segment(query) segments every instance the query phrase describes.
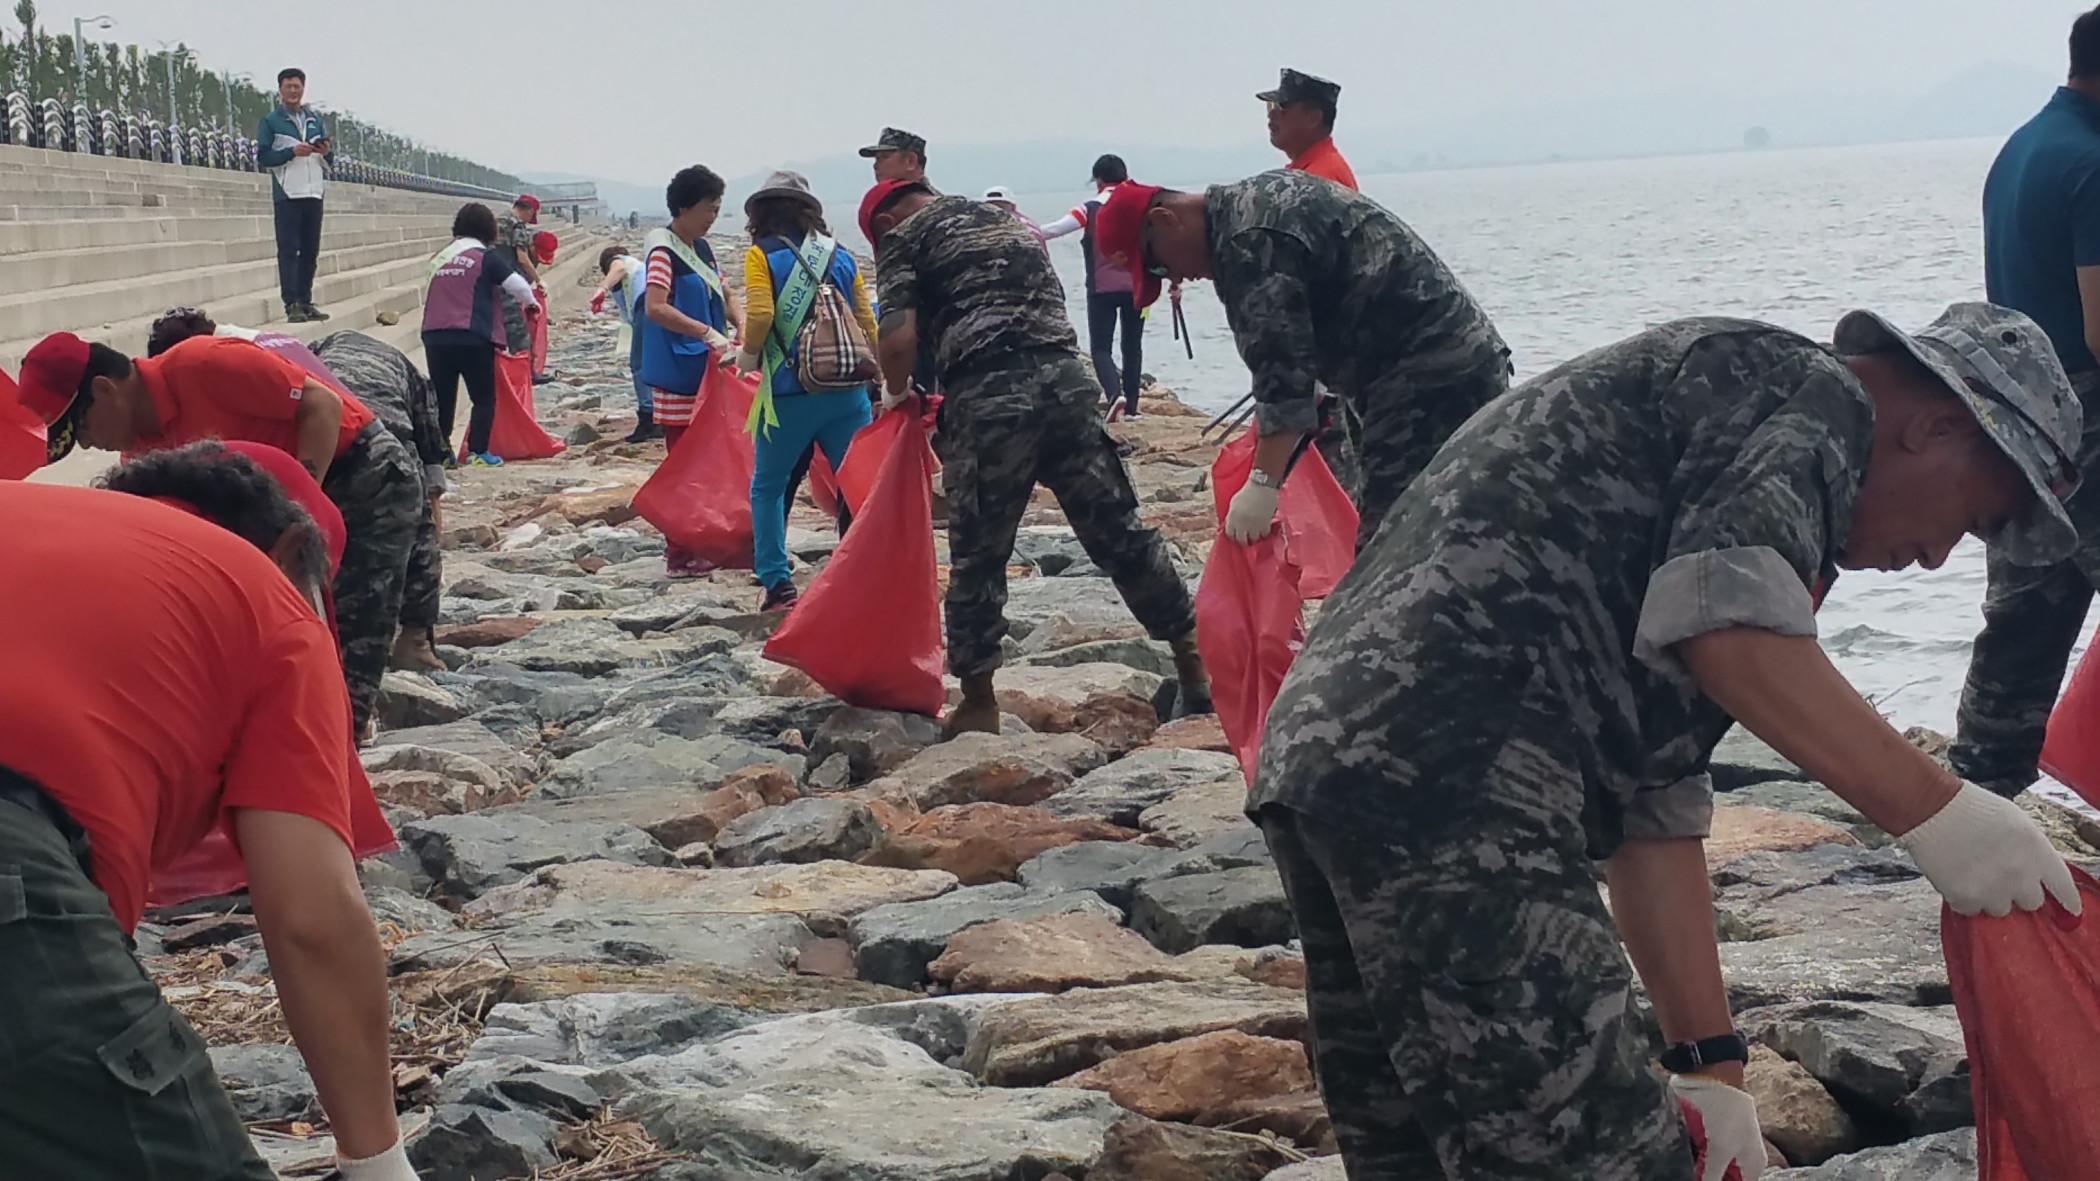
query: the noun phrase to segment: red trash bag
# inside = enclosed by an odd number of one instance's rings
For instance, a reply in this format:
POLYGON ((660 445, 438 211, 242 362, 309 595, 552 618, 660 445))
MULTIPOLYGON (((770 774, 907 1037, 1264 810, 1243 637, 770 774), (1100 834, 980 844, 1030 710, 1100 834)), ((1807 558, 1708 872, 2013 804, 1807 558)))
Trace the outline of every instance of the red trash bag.
POLYGON ((2038 912, 2015 911, 2004 918, 1958 916, 1943 908, 1942 940, 1956 1007, 1965 1033, 1978 1138, 1979 1181, 2052 1181, 2093 1176, 2100 1154, 2100 921, 2100 882, 2073 867, 2086 918, 2075 923, 2052 899, 2038 912))
MULTIPOLYGON (((1280 492, 1278 514, 1280 528, 1289 534, 1292 557, 1302 570, 1300 590, 1305 599, 1326 599, 1353 563, 1359 513, 1315 446, 1307 447, 1280 492)), ((1251 473, 1257 436, 1249 430, 1220 451, 1212 467, 1212 486, 1217 514, 1221 524, 1233 498, 1251 473)))
MULTIPOLYGON (((202 840, 166 867, 153 873, 146 902, 153 907, 173 906, 197 898, 229 894, 247 887, 245 866, 225 822, 215 826, 202 840)), ((349 773, 350 817, 353 855, 360 859, 390 851, 398 846, 394 834, 374 796, 373 790, 355 752, 351 751, 349 773)))
MULTIPOLYGON (((534 411, 529 356, 497 351, 495 363, 496 385, 496 407, 489 440, 489 452, 507 461, 541 459, 561 454, 567 448, 539 427, 534 411)), ((463 439, 458 458, 464 463, 469 453, 463 439)))
POLYGON ((531 373, 537 375, 546 374, 549 344, 548 313, 543 306, 538 315, 531 317, 531 373))
POLYGON ((1286 538, 1280 530, 1246 547, 1217 534, 1194 600, 1198 648, 1210 677, 1212 697, 1221 727, 1251 784, 1268 711, 1304 639, 1300 590, 1301 570, 1290 558, 1286 538))
POLYGON ((2040 761, 2041 769, 2075 791, 2085 802, 2100 809, 2100 659, 2090 643, 2050 717, 2040 761))
POLYGON ((806 485, 810 501, 819 511, 836 520, 841 506, 838 482, 822 449, 818 448, 814 452, 807 479, 806 485))
POLYGON ((755 465, 753 439, 743 428, 756 392, 756 375, 740 381, 718 366, 709 365, 697 402, 694 419, 662 464, 637 491, 631 503, 637 514, 661 531, 667 541, 718 567, 751 569, 754 561, 750 490, 755 465))
POLYGON ((800 669, 837 698, 854 706, 937 716, 945 703, 940 597, 931 521, 933 454, 917 417, 901 416, 905 423, 854 523, 827 564, 762 649, 765 658, 800 669))
POLYGON ((0 371, 0 479, 20 480, 44 466, 47 454, 46 430, 39 416, 19 404, 19 386, 6 374, 0 371))
POLYGON ((924 441, 926 429, 916 416, 899 409, 880 413, 854 437, 836 478, 839 494, 847 509, 857 516, 891 453, 900 439, 916 437, 924 441))

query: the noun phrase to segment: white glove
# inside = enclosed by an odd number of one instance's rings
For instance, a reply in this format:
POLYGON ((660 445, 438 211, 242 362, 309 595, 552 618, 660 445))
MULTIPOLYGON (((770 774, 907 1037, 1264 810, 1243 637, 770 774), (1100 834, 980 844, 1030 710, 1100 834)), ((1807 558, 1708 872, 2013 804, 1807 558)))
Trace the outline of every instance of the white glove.
POLYGON ((735 363, 737 369, 744 372, 756 372, 760 370, 762 363, 761 354, 747 350, 738 352, 735 363))
POLYGON ((1250 544, 1266 536, 1271 532, 1278 505, 1279 492, 1276 488, 1258 484, 1250 480, 1231 500, 1224 524, 1224 531, 1232 541, 1242 544, 1250 544))
POLYGON ((421 1181, 409 1162, 402 1143, 397 1142, 395 1146, 380 1154, 359 1160, 350 1160, 338 1157, 336 1164, 342 1181, 421 1181))
POLYGON ((1754 1098, 1748 1092, 1709 1077, 1696 1075, 1672 1075, 1669 1084, 1674 1095, 1697 1108, 1703 1120, 1707 1143, 1706 1165, 1697 1181, 1722 1181, 1731 1163, 1738 1166, 1743 1181, 1757 1181, 1765 1169, 1768 1159, 1754 1098))
POLYGON ((1896 840, 1957 914, 2005 916, 2014 905, 2025 911, 2037 911, 2051 894, 2072 914, 2081 914, 2082 903, 2067 865, 2032 820, 2016 803, 1965 781, 1956 796, 1930 818, 1896 840))
POLYGON ((903 404, 911 395, 911 391, 899 392, 893 392, 885 389, 881 399, 882 411, 887 412, 903 404))

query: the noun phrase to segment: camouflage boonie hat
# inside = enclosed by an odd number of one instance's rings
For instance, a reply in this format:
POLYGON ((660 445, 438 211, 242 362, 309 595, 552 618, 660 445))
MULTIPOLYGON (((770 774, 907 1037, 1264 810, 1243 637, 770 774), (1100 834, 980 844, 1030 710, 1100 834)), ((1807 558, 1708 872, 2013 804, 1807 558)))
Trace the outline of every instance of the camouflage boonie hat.
POLYGON ((2077 533, 2062 503, 2078 487, 2082 423, 2082 406, 2045 333, 2021 312, 1980 301, 1953 304, 1928 327, 1908 335, 1873 311, 1852 311, 1838 323, 1832 342, 1840 355, 1863 355, 1900 345, 1960 397, 1998 447, 2019 467, 2036 494, 2035 503, 1990 541, 2003 557, 2019 565, 2049 565, 2066 558, 2077 545, 2077 533))
POLYGON ((859 155, 864 158, 871 158, 886 151, 902 151, 915 153, 923 160, 926 156, 926 140, 922 137, 897 128, 885 127, 881 133, 876 144, 860 148, 859 155))
POLYGON ((1285 67, 1281 72, 1279 84, 1275 89, 1258 93, 1255 97, 1259 100, 1284 105, 1294 103, 1310 103, 1331 111, 1336 109, 1341 86, 1337 83, 1285 67))

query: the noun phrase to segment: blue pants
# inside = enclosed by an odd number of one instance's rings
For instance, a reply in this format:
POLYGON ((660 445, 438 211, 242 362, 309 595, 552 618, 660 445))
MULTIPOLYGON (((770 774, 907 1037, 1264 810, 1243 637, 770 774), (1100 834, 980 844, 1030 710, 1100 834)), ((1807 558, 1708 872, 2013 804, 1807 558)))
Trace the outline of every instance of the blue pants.
POLYGON ((649 414, 653 412, 653 397, 651 387, 641 379, 639 365, 635 365, 632 371, 632 379, 637 399, 638 411, 643 414, 649 414))
POLYGON ((785 499, 786 485, 799 459, 813 441, 823 452, 835 472, 843 462, 854 434, 871 421, 871 405, 863 390, 832 393, 780 395, 773 400, 779 422, 755 442, 755 459, 751 498, 754 533, 754 570, 760 583, 769 588, 790 576, 790 562, 784 543, 788 506, 785 499))

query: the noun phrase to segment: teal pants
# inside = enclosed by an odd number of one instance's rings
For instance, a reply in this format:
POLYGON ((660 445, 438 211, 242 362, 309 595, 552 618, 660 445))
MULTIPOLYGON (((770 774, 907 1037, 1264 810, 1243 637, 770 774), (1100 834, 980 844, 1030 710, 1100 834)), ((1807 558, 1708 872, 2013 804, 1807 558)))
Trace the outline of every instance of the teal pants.
POLYGON ((871 404, 864 391, 854 390, 834 393, 780 395, 773 399, 779 422, 755 441, 754 473, 750 491, 754 534, 754 571, 761 585, 769 588, 790 577, 790 564, 784 541, 788 509, 785 494, 789 479, 801 455, 814 442, 836 472, 844 461, 853 436, 871 421, 871 404))
POLYGON ((168 1003, 135 957, 104 896, 80 867, 84 838, 70 838, 36 805, 28 782, 0 767, 0 1014, 0 1181, 269 1181, 274 1176, 256 1152, 212 1068, 202 1038, 168 1003))

